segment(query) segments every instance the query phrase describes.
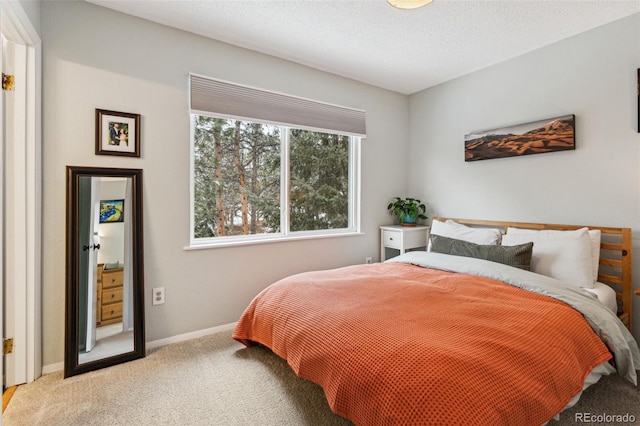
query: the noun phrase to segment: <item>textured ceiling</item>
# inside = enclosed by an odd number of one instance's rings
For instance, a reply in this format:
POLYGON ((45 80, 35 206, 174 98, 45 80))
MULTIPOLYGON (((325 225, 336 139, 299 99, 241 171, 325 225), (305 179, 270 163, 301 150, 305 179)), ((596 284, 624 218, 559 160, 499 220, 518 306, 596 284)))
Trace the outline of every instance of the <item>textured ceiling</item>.
POLYGON ((503 61, 635 13, 640 13, 640 0, 625 1, 619 0, 535 0, 435 0, 429 5, 415 10, 398 10, 388 5, 385 0, 198 0, 86 0, 91 3, 295 62, 405 94, 410 94, 503 61))

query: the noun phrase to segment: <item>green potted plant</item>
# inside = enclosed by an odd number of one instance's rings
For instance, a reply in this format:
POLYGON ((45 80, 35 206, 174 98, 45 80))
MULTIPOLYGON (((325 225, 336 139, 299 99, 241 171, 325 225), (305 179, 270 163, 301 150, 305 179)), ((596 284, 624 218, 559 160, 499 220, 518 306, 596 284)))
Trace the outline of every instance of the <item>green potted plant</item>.
POLYGON ((424 213, 426 212, 426 206, 420 200, 409 197, 403 199, 399 197, 395 197, 395 201, 390 203, 387 208, 391 214, 395 215, 398 219, 399 224, 402 226, 416 226, 417 220, 420 219, 427 219, 427 217, 424 213))

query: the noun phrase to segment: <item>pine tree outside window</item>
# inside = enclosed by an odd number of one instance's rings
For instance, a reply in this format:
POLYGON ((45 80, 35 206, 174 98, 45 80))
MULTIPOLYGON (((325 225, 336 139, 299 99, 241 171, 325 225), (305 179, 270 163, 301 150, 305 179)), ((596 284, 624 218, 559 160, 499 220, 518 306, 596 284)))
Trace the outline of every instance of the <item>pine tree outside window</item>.
MULTIPOLYGON (((326 105, 302 99, 302 107, 299 99, 191 75, 192 184, 191 193, 192 207, 191 247, 261 242, 286 239, 347 235, 359 232, 359 177, 361 132, 334 130, 326 127, 342 127, 342 123, 331 117, 336 107, 329 105, 328 121, 318 107, 326 109, 326 105), (306 114, 314 120, 322 119, 335 125, 329 126, 313 124, 291 123, 282 119, 294 115, 293 122, 306 114), (281 108, 273 121, 259 115, 272 100, 270 96, 277 96, 275 106, 266 113, 273 116, 273 109, 281 108), (242 102, 229 98, 230 88, 249 91, 250 97, 244 92, 242 102), (230 113, 237 105, 254 110, 234 116, 230 113), (289 99, 297 102, 292 111, 282 107, 289 99), (224 86, 223 100, 217 93, 219 84, 224 86), (309 102, 313 111, 303 111, 309 102), (256 96, 260 98, 257 106, 252 104, 256 96), (223 112, 212 112, 213 106, 223 112), (226 102, 230 105, 226 110, 222 106, 226 102)), ((364 112, 356 111, 359 124, 364 129, 364 112)), ((347 117, 347 126, 352 126, 353 117, 347 117)), ((354 110, 346 109, 348 115, 354 110)))

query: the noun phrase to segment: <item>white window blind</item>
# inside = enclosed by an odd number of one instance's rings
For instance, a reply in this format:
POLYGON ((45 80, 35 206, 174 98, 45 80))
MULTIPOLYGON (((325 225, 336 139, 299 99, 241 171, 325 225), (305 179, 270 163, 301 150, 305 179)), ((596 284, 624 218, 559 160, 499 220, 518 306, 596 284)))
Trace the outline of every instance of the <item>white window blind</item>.
POLYGON ((316 131, 325 131, 366 138, 365 111, 306 99, 226 82, 192 74, 190 74, 190 106, 192 113, 203 113, 264 122, 316 131))

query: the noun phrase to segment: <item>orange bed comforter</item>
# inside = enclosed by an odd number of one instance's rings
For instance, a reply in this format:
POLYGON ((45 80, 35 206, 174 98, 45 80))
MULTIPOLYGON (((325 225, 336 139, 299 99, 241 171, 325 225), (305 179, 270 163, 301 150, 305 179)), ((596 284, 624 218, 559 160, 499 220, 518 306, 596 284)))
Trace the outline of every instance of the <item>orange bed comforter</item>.
POLYGON ((579 312, 560 301, 486 278, 425 268, 404 263, 384 263, 371 265, 356 265, 333 270, 304 273, 285 278, 262 291, 246 309, 232 336, 247 346, 262 344, 287 361, 297 375, 321 385, 332 410, 359 425, 426 425, 539 425, 551 419, 581 390, 585 378, 592 369, 610 358, 610 353, 579 312))

